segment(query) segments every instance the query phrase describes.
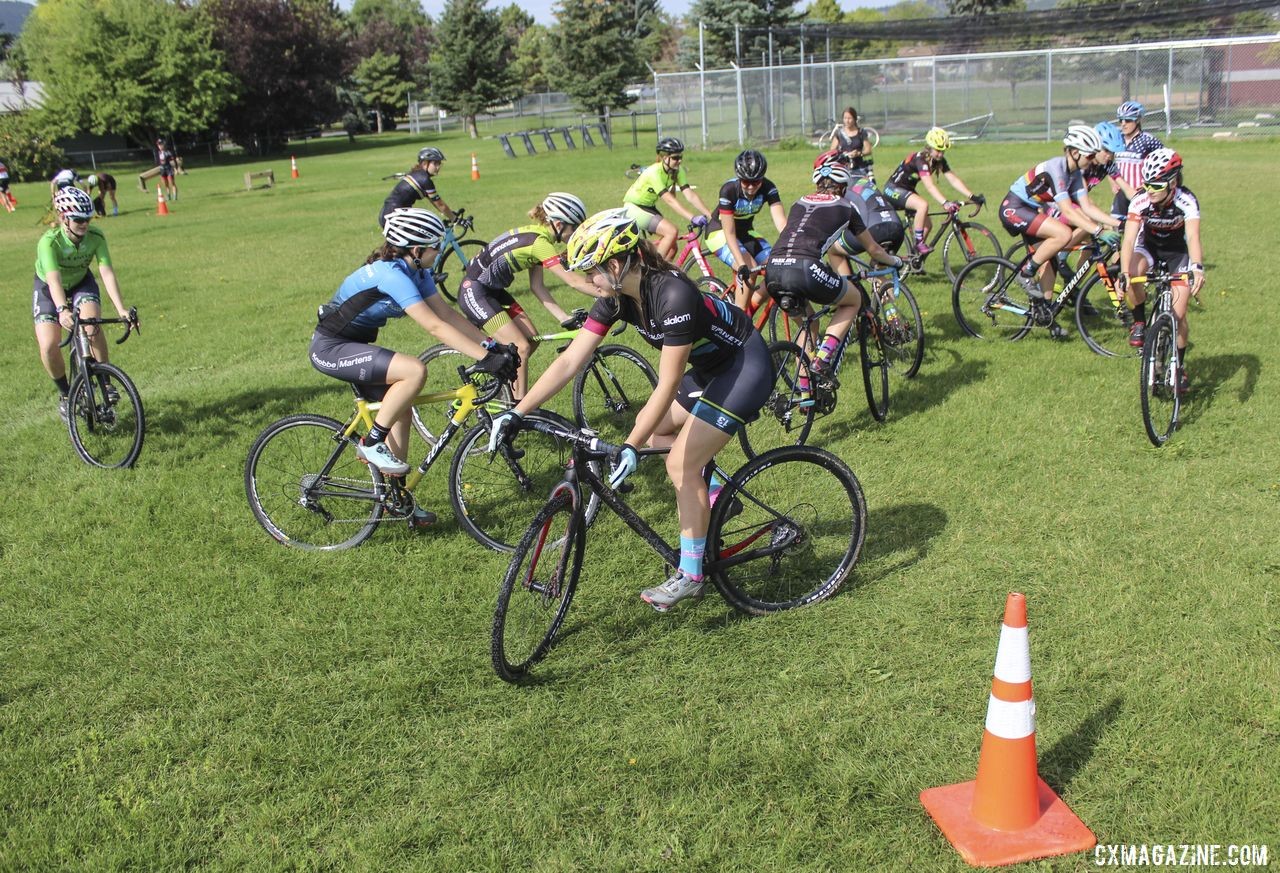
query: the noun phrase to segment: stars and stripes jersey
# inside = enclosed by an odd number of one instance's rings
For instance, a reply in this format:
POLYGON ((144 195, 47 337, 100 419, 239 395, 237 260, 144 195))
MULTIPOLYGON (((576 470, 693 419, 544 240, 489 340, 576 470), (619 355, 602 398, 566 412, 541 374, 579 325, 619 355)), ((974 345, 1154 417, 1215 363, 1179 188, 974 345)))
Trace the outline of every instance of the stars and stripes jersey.
POLYGON ((1124 150, 1116 153, 1115 163, 1119 171, 1120 176, 1136 190, 1141 188, 1143 183, 1142 174, 1142 163, 1146 156, 1155 150, 1164 147, 1163 143, 1157 138, 1141 130, 1139 133, 1127 142, 1124 150))

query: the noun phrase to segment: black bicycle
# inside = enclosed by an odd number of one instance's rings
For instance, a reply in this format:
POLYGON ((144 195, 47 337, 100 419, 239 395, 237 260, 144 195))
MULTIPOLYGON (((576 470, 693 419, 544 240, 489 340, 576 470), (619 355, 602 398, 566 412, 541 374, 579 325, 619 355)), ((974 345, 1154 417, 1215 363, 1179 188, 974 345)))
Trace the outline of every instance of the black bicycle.
MULTIPOLYGON (((704 572, 732 607, 753 616, 814 604, 833 595, 847 579, 860 554, 866 531, 866 504, 857 478, 844 462, 828 451, 808 446, 776 448, 753 459, 732 475, 716 467, 725 484, 711 509, 704 572)), ((609 487, 601 471, 605 460, 615 458, 620 447, 601 442, 592 432, 539 422, 531 427, 572 445, 573 462, 521 538, 502 581, 492 625, 491 652, 495 672, 507 682, 518 682, 544 657, 556 639, 577 589, 589 522, 585 513, 594 498, 610 508, 671 567, 679 565, 679 549, 666 542, 609 487)), ((640 455, 660 454, 667 450, 641 450, 640 455)))
POLYGON ((1161 447, 1178 428, 1182 400, 1181 393, 1182 365, 1177 348, 1178 320, 1173 308, 1173 286, 1176 281, 1190 280, 1191 274, 1184 272, 1168 272, 1158 265, 1144 276, 1134 276, 1129 281, 1133 284, 1147 284, 1155 299, 1153 313, 1146 325, 1141 353, 1140 399, 1145 430, 1153 446, 1161 447))
POLYGON ((72 311, 73 326, 60 346, 70 348, 68 373, 70 386, 67 402, 67 424, 71 441, 80 457, 87 463, 104 468, 131 467, 140 455, 145 434, 145 415, 138 390, 132 381, 119 366, 96 360, 86 327, 124 323, 125 331, 115 345, 123 344, 133 332, 140 332, 136 308, 131 308, 125 318, 82 318, 77 308, 72 311))
MULTIPOLYGON (((995 233, 985 226, 970 219, 980 212, 986 201, 982 195, 975 195, 970 201, 975 207, 969 214, 969 219, 959 217, 959 210, 952 212, 945 210, 928 212, 931 217, 943 217, 928 244, 930 251, 924 254, 916 254, 908 261, 910 268, 909 273, 922 274, 929 256, 940 249, 944 272, 948 281, 954 282, 961 269, 968 263, 980 257, 1003 257, 1004 252, 995 233)), ((906 210, 907 224, 910 228, 915 212, 911 210, 906 210)))

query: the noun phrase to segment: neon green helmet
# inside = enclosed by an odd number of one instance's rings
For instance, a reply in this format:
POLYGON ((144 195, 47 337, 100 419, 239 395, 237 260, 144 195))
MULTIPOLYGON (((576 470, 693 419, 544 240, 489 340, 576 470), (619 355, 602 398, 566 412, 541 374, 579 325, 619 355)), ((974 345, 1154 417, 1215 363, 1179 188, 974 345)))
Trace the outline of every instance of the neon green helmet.
POLYGON ((639 228, 623 209, 611 209, 594 214, 579 226, 568 240, 566 255, 569 270, 586 271, 599 266, 615 256, 627 254, 635 250, 641 238, 639 228))
POLYGON ((952 146, 953 142, 951 135, 945 130, 939 127, 934 127, 928 131, 925 137, 925 141, 926 145, 939 151, 946 151, 952 146))

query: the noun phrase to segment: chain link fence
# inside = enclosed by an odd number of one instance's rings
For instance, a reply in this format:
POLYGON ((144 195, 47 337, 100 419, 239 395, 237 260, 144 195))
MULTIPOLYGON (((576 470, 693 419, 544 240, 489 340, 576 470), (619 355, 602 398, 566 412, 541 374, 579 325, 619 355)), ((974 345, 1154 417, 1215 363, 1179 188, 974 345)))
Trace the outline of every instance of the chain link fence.
POLYGON ((1002 52, 770 66, 654 75, 659 134, 680 136, 688 145, 709 147, 794 138, 813 141, 829 137, 845 106, 855 106, 863 124, 876 128, 882 136, 919 139, 930 126, 944 126, 959 136, 1030 140, 1055 138, 1071 122, 1110 119, 1119 103, 1136 99, 1148 108, 1147 128, 1231 135, 1280 134, 1280 35, 1034 51, 1002 52))

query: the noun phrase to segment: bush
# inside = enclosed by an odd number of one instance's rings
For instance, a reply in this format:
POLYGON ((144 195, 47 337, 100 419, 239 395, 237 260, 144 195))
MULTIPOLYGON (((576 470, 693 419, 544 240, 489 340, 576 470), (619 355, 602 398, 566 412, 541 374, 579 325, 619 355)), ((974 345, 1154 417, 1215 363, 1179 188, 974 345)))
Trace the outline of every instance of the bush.
POLYGON ((39 113, 28 110, 0 115, 0 153, 8 168, 11 177, 17 181, 28 181, 48 179, 61 167, 67 166, 66 154, 54 144, 52 137, 43 130, 39 113))

